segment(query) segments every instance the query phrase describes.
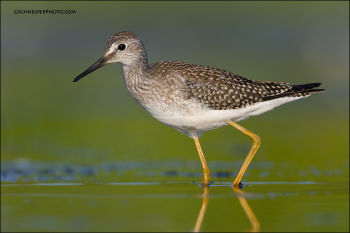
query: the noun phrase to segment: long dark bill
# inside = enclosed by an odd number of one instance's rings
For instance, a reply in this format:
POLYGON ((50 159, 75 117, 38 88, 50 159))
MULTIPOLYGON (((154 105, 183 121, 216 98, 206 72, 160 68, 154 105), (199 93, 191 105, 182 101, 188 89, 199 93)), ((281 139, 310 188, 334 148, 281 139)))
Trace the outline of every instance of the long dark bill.
POLYGON ((76 82, 85 76, 101 67, 105 65, 107 60, 107 58, 103 57, 102 57, 87 69, 75 78, 74 78, 73 82, 76 82))

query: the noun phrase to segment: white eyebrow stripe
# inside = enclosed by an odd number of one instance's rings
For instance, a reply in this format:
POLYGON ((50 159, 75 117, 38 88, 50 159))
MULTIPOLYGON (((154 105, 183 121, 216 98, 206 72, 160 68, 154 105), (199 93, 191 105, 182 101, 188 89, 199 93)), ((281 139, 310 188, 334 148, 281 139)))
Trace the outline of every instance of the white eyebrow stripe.
POLYGON ((105 55, 109 55, 114 52, 114 49, 111 47, 109 47, 108 51, 105 52, 105 55))
MULTIPOLYGON (((107 44, 106 48, 108 49, 106 53, 104 54, 108 55, 115 51, 116 49, 116 45, 117 45, 114 41, 114 43, 107 43, 107 44)), ((135 44, 140 43, 140 41, 136 40, 129 40, 126 45, 129 46, 135 44)), ((119 43, 118 44, 118 45, 123 43, 123 42, 119 43)))

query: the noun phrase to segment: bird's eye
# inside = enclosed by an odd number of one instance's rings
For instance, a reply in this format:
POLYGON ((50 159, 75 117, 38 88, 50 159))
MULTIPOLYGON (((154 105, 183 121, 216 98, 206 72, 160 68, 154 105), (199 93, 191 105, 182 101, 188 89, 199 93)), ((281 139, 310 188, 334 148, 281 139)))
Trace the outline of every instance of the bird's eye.
POLYGON ((124 44, 119 44, 118 46, 118 50, 119 50, 123 51, 126 47, 126 45, 124 44))

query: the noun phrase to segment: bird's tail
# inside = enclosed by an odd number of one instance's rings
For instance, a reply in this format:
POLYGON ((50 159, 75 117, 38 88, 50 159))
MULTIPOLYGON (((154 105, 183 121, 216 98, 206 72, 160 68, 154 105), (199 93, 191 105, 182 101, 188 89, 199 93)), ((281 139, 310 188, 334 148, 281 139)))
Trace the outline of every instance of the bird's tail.
POLYGON ((322 84, 320 83, 307 83, 309 84, 293 85, 292 86, 291 92, 292 90, 295 93, 303 93, 308 94, 316 92, 321 92, 325 90, 326 89, 314 89, 322 84))
POLYGON ((309 84, 293 85, 292 85, 290 89, 287 91, 283 93, 276 95, 263 97, 263 99, 264 101, 278 98, 285 97, 304 97, 308 96, 313 93, 315 93, 325 91, 325 89, 316 89, 316 87, 318 87, 322 84, 320 83, 307 83, 309 84))

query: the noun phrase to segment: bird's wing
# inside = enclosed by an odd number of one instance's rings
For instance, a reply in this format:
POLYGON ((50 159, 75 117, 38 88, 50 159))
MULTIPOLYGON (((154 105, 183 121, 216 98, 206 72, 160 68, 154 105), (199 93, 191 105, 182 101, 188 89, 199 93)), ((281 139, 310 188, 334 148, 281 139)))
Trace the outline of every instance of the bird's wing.
POLYGON ((315 83, 299 85, 291 85, 286 83, 265 81, 254 81, 227 71, 215 68, 205 66, 189 64, 178 62, 162 62, 157 65, 168 72, 168 77, 167 81, 171 80, 174 83, 178 83, 181 87, 186 97, 195 99, 210 108, 217 110, 242 108, 256 103, 278 98, 290 96, 296 97, 303 96, 307 96, 311 93, 321 91, 324 89, 313 89, 321 84, 319 83, 315 83))

